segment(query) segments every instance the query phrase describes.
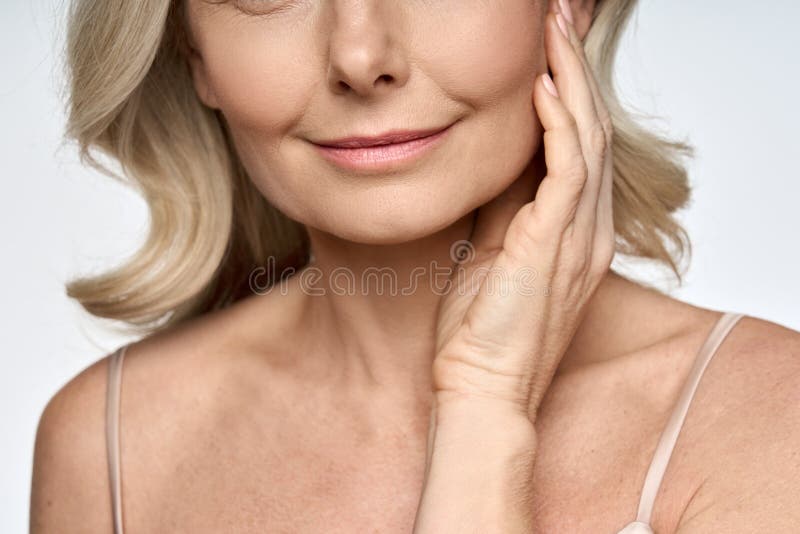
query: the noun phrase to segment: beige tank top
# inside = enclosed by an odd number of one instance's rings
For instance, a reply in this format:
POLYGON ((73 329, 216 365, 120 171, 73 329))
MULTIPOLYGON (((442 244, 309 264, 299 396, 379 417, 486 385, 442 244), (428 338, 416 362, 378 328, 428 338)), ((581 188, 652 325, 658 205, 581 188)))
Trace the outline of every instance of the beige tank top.
MULTIPOLYGON (((698 352, 693 366, 688 375, 672 413, 662 432, 644 481, 636 518, 616 534, 654 534, 649 524, 656 496, 693 396, 703 373, 711 358, 732 328, 745 315, 726 311, 716 323, 698 352)), ((119 436, 119 414, 122 362, 128 345, 124 345, 109 356, 106 414, 106 439, 114 534, 123 534, 123 517, 119 436)))

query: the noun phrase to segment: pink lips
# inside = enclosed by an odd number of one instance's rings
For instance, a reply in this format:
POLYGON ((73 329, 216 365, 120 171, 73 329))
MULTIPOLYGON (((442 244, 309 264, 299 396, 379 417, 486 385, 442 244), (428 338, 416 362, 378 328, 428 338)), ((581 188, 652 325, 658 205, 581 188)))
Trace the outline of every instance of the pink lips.
POLYGON ((407 164, 417 159, 440 144, 450 129, 451 125, 444 128, 438 128, 429 130, 407 131, 395 131, 373 137, 352 137, 328 141, 313 142, 314 146, 326 160, 344 169, 352 171, 386 171, 403 164, 407 164))

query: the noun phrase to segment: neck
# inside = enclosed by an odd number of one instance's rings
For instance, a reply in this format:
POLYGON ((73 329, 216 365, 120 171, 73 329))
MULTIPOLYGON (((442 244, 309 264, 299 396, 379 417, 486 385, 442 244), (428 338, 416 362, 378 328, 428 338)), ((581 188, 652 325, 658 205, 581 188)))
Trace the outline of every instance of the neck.
POLYGON ((315 322, 324 331, 316 333, 326 341, 325 356, 333 365, 336 373, 345 378, 349 384, 377 387, 383 392, 405 396, 431 392, 431 370, 435 349, 435 328, 439 302, 443 294, 453 261, 450 250, 452 243, 469 238, 474 214, 470 213, 445 229, 417 240, 391 245, 375 245, 355 243, 309 228, 313 260, 307 269, 315 269, 314 293, 307 291, 310 309, 315 315, 315 322))
MULTIPOLYGON (((393 245, 372 245, 355 243, 309 228, 314 259, 307 269, 315 269, 313 290, 304 290, 315 338, 323 340, 320 349, 332 376, 341 378, 350 390, 368 390, 395 398, 412 399, 426 398, 431 390, 431 368, 435 350, 435 328, 439 302, 452 264, 451 245, 470 236, 473 218, 471 213, 447 228, 418 240, 393 245)), ((652 299, 654 292, 643 292, 641 286, 609 270, 588 305, 582 321, 556 373, 615 357, 627 342, 622 327, 624 310, 635 296, 652 299)))

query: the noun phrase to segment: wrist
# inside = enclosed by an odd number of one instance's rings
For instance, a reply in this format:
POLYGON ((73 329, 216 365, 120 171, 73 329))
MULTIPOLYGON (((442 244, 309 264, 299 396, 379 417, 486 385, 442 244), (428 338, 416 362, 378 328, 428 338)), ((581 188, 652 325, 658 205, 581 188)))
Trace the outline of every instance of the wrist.
POLYGON ((439 533, 462 532, 469 530, 480 532, 531 532, 530 517, 533 508, 533 475, 537 448, 536 433, 533 425, 524 413, 500 403, 449 398, 442 402, 437 399, 434 415, 425 485, 414 533, 439 533))
POLYGON ((435 409, 437 417, 437 422, 446 422, 458 425, 467 424, 472 427, 480 427, 486 430, 501 429, 510 426, 510 430, 517 429, 521 432, 534 430, 534 420, 530 416, 529 407, 504 399, 487 396, 480 396, 452 391, 441 391, 435 393, 435 409))
POLYGON ((445 392, 438 392, 436 396, 435 409, 435 426, 434 447, 446 447, 449 451, 462 449, 464 454, 472 454, 476 456, 495 455, 500 456, 505 455, 516 456, 536 453, 537 436, 533 422, 528 417, 525 411, 505 401, 488 398, 478 398, 445 392))

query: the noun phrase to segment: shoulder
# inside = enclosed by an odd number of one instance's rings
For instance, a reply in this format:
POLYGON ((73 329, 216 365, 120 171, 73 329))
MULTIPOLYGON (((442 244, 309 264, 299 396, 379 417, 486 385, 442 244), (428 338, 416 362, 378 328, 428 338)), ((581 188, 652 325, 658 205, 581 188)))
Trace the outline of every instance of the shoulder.
POLYGON ((87 367, 58 390, 50 399, 41 413, 36 432, 31 493, 31 532, 81 531, 86 532, 108 532, 112 527, 110 509, 96 505, 100 502, 109 502, 109 487, 105 443, 104 424, 108 355, 87 367))
POLYGON ((800 379, 800 333, 777 323, 745 314, 727 335, 711 363, 715 368, 702 380, 708 382, 707 392, 724 401, 725 410, 717 414, 731 417, 749 424, 759 424, 754 418, 753 410, 773 408, 784 405, 789 399, 785 395, 797 395, 800 391, 797 387, 800 379))
POLYGON ((800 510, 795 506, 800 500, 800 456, 797 452, 800 441, 800 332, 757 317, 744 316, 727 336, 708 368, 693 403, 699 405, 692 447, 698 450, 703 473, 702 480, 688 504, 681 520, 680 531, 712 530, 728 532, 789 531, 800 523, 800 510))
MULTIPOLYGON (((31 534, 53 532, 110 532, 112 528, 111 491, 109 479, 106 433, 106 418, 108 375, 111 354, 107 354, 68 380, 48 401, 39 418, 35 437, 30 508, 31 534)), ((200 389, 197 373, 186 373, 182 378, 176 373, 174 359, 182 357, 174 348, 184 345, 168 335, 128 345, 123 363, 120 405, 120 436, 125 475, 137 478, 136 467, 130 466, 130 451, 125 446, 128 436, 134 436, 138 446, 152 441, 147 420, 154 429, 168 428, 167 413, 172 420, 182 420, 179 400, 200 389), (165 410, 164 406, 173 404, 174 410, 165 410), (177 401, 169 402, 168 396, 173 395, 177 401)), ((139 458, 132 465, 143 465, 139 458)), ((131 498, 122 488, 127 502, 131 498)), ((164 435, 165 447, 170 438, 164 435)))
MULTIPOLYGON (((286 324, 286 306, 268 306, 265 296, 195 318, 170 331, 160 332, 129 345, 123 359, 120 404, 120 430, 125 500, 135 509, 143 487, 142 478, 150 478, 152 474, 139 472, 147 466, 179 457, 194 436, 211 434, 240 405, 279 389, 281 361, 290 359, 278 349, 274 340, 286 324)), ((35 440, 30 514, 31 532, 111 532, 112 524, 105 430, 106 402, 110 354, 106 354, 68 380, 48 401, 39 418, 35 440)))

